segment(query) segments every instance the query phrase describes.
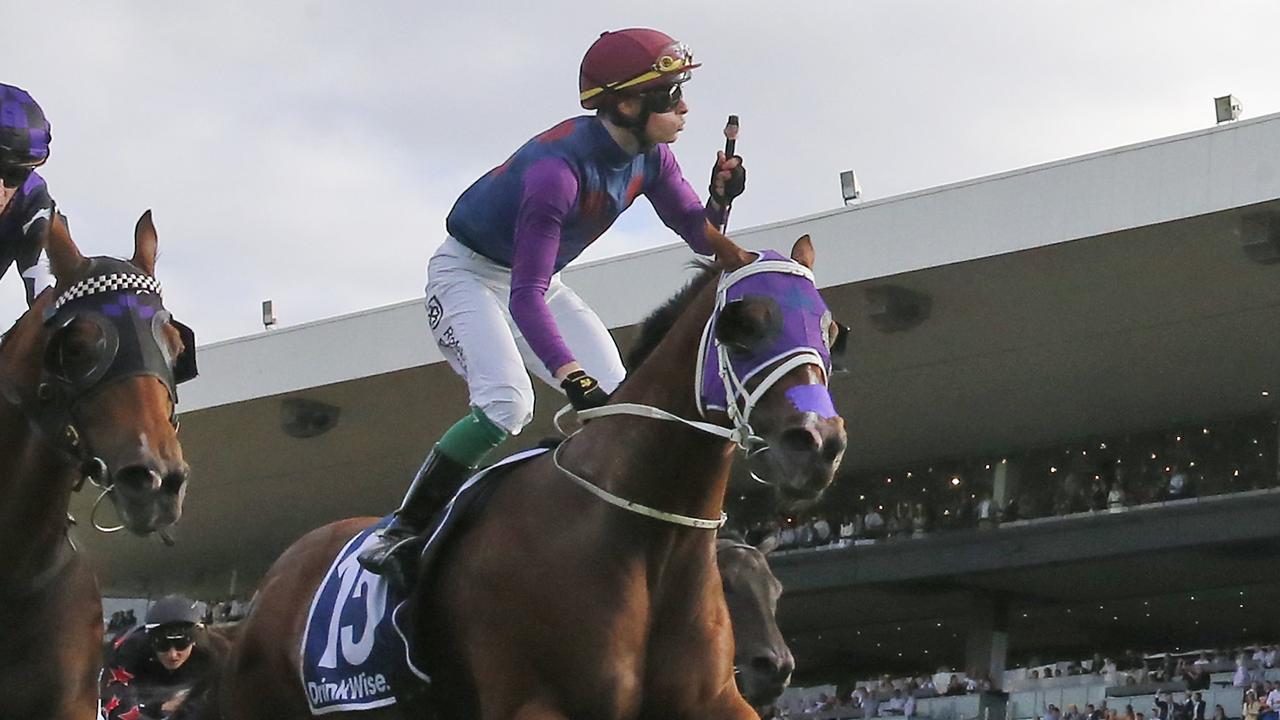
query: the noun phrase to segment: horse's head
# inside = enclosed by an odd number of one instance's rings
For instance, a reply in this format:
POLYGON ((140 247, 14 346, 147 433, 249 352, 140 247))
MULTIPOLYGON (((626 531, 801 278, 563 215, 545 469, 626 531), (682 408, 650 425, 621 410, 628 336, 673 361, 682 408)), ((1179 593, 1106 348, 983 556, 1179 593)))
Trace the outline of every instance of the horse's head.
POLYGON ((173 524, 180 517, 188 470, 177 435, 176 385, 195 376, 194 335, 164 308, 154 273, 158 238, 148 210, 136 224, 134 256, 128 261, 105 257, 84 258, 70 237, 65 222, 55 214, 44 241, 57 286, 43 293, 5 339, 15 347, 4 368, 22 381, 19 403, 47 440, 78 464, 78 472, 110 493, 123 526, 140 536, 173 524))
POLYGON ((776 616, 777 604, 783 588, 768 566, 764 553, 755 547, 730 537, 717 539, 717 559, 726 602, 729 609, 735 643, 734 669, 739 690, 753 707, 760 708, 772 705, 789 684, 794 665, 794 659, 777 625, 776 616))
POLYGON ((832 355, 842 352, 847 332, 834 318, 816 289, 812 273, 814 251, 808 235, 795 242, 789 259, 775 252, 747 253, 721 237, 716 256, 726 267, 717 287, 715 306, 702 341, 697 380, 699 409, 725 411, 741 436, 738 441, 748 453, 751 472, 759 480, 774 485, 787 502, 813 500, 831 483, 847 444, 843 419, 836 413, 827 385, 832 368, 832 355))

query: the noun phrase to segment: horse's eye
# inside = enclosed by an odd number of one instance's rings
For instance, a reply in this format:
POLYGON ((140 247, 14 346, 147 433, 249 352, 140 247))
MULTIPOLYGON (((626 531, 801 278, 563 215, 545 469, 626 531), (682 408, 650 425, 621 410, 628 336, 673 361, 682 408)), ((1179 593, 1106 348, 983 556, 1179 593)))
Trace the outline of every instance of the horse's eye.
POLYGON ((773 298, 757 297, 751 297, 729 302, 721 311, 715 326, 716 339, 733 353, 738 354, 750 353, 775 335, 781 327, 781 312, 773 298))
POLYGON ((89 376, 95 369, 106 348, 106 335, 96 323, 84 321, 77 321, 58 331, 50 343, 48 355, 46 361, 50 372, 69 382, 78 382, 89 376))

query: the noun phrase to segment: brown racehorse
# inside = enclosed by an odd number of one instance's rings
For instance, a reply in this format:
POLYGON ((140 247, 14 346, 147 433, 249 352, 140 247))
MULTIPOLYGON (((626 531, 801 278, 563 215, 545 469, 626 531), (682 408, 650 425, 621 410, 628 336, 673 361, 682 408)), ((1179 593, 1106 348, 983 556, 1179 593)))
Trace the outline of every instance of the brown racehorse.
POLYGON ((795 661, 776 622, 777 603, 784 589, 768 565, 765 551, 728 532, 717 539, 717 560, 726 602, 732 623, 735 647, 734 668, 739 690, 762 717, 770 717, 773 705, 789 684, 795 661))
POLYGON ((130 261, 83 257, 69 236, 65 222, 55 214, 44 242, 57 287, 43 292, 0 342, 0 575, 0 718, 92 719, 96 714, 102 642, 102 608, 96 580, 67 539, 70 494, 88 478, 109 489, 121 520, 133 533, 146 534, 172 524, 179 516, 187 469, 176 434, 173 362, 193 363, 192 348, 184 348, 183 335, 159 305, 158 292, 149 294, 142 286, 153 284, 157 239, 148 211, 136 227, 134 255, 130 261), (133 330, 145 327, 145 337, 133 330))
MULTIPOLYGON (((428 703, 410 698, 403 707, 361 711, 369 718, 444 716, 488 720, 754 719, 756 714, 734 685, 732 631, 717 569, 715 537, 733 455, 728 430, 690 427, 688 419, 698 416, 699 349, 707 329, 716 358, 743 353, 776 334, 782 297, 749 296, 727 306, 710 325, 724 298, 710 271, 646 322, 642 335, 651 335, 652 352, 615 394, 608 410, 625 414, 600 413, 558 449, 510 469, 495 489, 486 508, 444 549, 431 573, 421 573, 407 600, 406 632, 427 655, 437 691, 428 703), (663 519, 621 510, 619 504, 656 510, 663 519), (636 405, 661 409, 644 417, 633 416, 636 405)), ((338 550, 368 521, 348 519, 314 531, 293 545, 269 570, 216 692, 219 715, 230 720, 305 718, 310 716, 299 676, 299 649, 311 597, 338 550)), ((826 402, 821 411, 802 411, 797 399, 825 389, 826 367, 781 360, 759 371, 746 413, 732 401, 728 413, 708 412, 708 419, 734 424, 734 440, 757 449, 755 467, 789 498, 815 498, 830 482, 846 445, 843 421, 826 402)), ((755 256, 717 235, 718 270, 747 272, 755 256)), ((806 236, 777 265, 812 268, 814 249, 806 236)), ((806 288, 790 286, 815 312, 805 322, 816 328, 819 309, 810 274, 806 288)), ((823 343, 830 343, 824 314, 823 343)))

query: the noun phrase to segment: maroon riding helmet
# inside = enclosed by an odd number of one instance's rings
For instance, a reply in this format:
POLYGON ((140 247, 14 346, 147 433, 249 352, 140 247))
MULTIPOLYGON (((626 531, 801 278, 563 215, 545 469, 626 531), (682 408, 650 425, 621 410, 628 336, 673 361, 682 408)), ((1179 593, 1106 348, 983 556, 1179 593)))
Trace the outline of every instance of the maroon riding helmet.
POLYGON ((697 67, 688 48, 671 37, 657 30, 641 28, 632 28, 602 33, 585 54, 580 69, 580 102, 584 109, 598 109, 610 98, 619 95, 639 95, 647 91, 684 82, 690 78, 692 69, 697 67))

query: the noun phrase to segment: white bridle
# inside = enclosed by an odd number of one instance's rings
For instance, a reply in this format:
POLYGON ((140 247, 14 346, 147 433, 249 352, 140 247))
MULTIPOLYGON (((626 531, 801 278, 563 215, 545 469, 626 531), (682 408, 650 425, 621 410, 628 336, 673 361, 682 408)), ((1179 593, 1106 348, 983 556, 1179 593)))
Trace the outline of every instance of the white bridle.
MULTIPOLYGON (((823 357, 813 348, 797 347, 761 362, 739 379, 732 366, 727 348, 716 339, 715 322, 728 302, 728 289, 743 279, 761 273, 781 273, 799 276, 815 282, 810 269, 790 260, 763 259, 750 263, 720 277, 717 287, 715 305, 703 331, 698 353, 694 388, 699 414, 705 419, 709 410, 724 410, 729 417, 730 428, 704 421, 687 419, 656 407, 635 403, 619 403, 577 412, 577 417, 584 422, 605 417, 627 415, 678 423, 732 442, 748 456, 768 449, 766 442, 754 434, 750 424, 750 413, 771 388, 793 369, 807 365, 816 365, 821 369, 824 387, 829 377, 823 357), (702 391, 707 354, 713 347, 716 354, 718 374, 725 391, 727 407, 703 406, 702 391), (774 363, 778 363, 752 391, 746 385, 759 371, 774 363)), ((723 511, 717 519, 700 518, 662 511, 612 494, 569 470, 561 462, 560 451, 567 442, 582 429, 566 434, 560 423, 561 417, 573 409, 567 404, 553 418, 557 429, 568 437, 551 454, 556 468, 605 502, 634 513, 673 524, 702 529, 718 529, 726 523, 727 516, 723 511)))

